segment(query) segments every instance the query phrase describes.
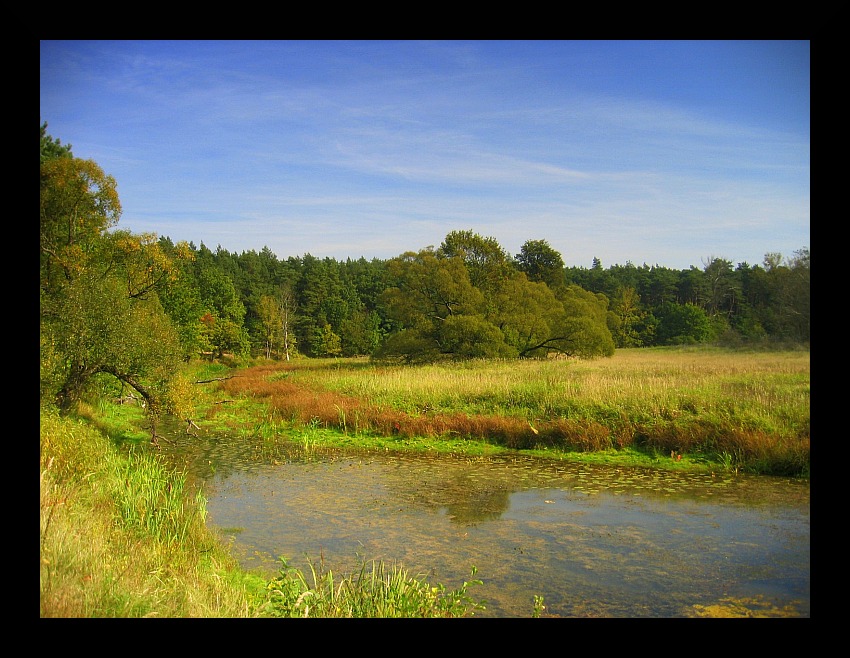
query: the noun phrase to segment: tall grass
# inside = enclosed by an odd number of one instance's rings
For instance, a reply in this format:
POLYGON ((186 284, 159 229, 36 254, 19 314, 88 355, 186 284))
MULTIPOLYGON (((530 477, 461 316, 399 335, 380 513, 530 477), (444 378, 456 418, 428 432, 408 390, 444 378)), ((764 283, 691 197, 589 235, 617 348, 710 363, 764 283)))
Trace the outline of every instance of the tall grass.
POLYGON ((84 421, 62 418, 52 411, 41 411, 40 532, 40 612, 42 617, 254 617, 250 577, 239 572, 233 559, 205 527, 202 499, 189 497, 183 487, 183 478, 165 470, 151 454, 121 455, 104 435, 84 421))
POLYGON ((589 451, 630 448, 661 454, 694 454, 717 460, 734 457, 735 466, 756 472, 789 475, 808 475, 810 436, 810 357, 808 351, 746 352, 706 348, 620 350, 609 360, 482 361, 422 366, 379 366, 362 359, 301 361, 249 368, 223 386, 232 395, 248 394, 266 399, 281 417, 301 424, 317 419, 325 426, 346 431, 408 436, 456 436, 497 442, 510 448, 554 447, 566 450, 589 451))
POLYGON ((398 564, 390 568, 380 561, 363 562, 359 573, 336 579, 332 571, 310 564, 311 583, 302 572, 289 567, 283 559, 281 575, 269 582, 271 597, 265 609, 271 616, 293 617, 389 618, 458 617, 472 616, 476 610, 485 610, 485 603, 473 600, 467 591, 470 586, 483 584, 480 580, 465 581, 458 590, 447 591, 443 585, 432 586, 421 577, 413 576, 398 564))

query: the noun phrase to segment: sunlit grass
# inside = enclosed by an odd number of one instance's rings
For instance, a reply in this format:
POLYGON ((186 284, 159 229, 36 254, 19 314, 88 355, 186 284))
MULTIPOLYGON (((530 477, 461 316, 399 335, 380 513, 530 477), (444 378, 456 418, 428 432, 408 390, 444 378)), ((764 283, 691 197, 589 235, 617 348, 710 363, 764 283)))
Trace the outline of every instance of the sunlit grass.
POLYGON ((309 578, 301 571, 289 567, 284 558, 279 576, 269 581, 270 600, 263 609, 268 615, 281 617, 400 618, 466 617, 486 608, 485 602, 474 600, 467 591, 471 586, 483 584, 480 580, 465 581, 458 590, 447 591, 443 585, 430 585, 423 577, 412 575, 399 565, 388 567, 380 561, 363 562, 359 573, 337 578, 333 572, 311 564, 309 578))
POLYGON ((294 423, 319 422, 347 433, 435 437, 454 436, 495 442, 515 449, 557 448, 581 451, 635 448, 666 454, 696 453, 713 460, 732 460, 736 467, 777 474, 805 475, 808 471, 810 431, 810 359, 808 351, 745 352, 705 348, 620 349, 613 358, 588 361, 565 359, 535 361, 495 360, 415 366, 374 365, 365 359, 307 360, 249 368, 222 386, 233 395, 249 394, 267 401, 280 417, 294 423))
POLYGON ((59 418, 55 413, 42 413, 41 423, 40 608, 42 617, 169 617, 252 616, 251 578, 235 569, 237 563, 206 529, 202 502, 181 489, 183 479, 163 469, 152 456, 120 454, 106 437, 85 422, 59 418))

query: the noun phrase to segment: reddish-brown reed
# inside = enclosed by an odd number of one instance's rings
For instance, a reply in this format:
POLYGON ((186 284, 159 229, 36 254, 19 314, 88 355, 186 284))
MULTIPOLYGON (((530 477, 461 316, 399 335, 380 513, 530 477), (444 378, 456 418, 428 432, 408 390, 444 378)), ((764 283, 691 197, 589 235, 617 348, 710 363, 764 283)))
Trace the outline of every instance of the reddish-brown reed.
POLYGON ((373 432, 386 436, 397 435, 407 437, 454 437, 491 441, 515 449, 549 446, 585 451, 594 451, 611 447, 609 429, 598 423, 567 420, 539 421, 534 428, 525 420, 511 416, 429 412, 413 414, 372 404, 358 398, 331 391, 315 389, 288 381, 279 366, 257 366, 243 370, 240 375, 222 382, 222 389, 230 396, 247 395, 265 399, 281 418, 300 423, 318 422, 328 428, 345 429, 356 418, 357 431, 373 432))

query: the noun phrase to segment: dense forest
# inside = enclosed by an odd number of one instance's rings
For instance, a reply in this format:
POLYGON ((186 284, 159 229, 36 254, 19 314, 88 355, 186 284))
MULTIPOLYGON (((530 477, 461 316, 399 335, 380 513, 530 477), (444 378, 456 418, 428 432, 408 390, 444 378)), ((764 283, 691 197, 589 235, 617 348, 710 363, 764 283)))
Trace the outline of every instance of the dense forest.
POLYGON ((46 122, 41 125, 40 239, 41 393, 65 407, 77 400, 92 376, 110 374, 145 397, 153 410, 175 410, 183 396, 173 376, 176 364, 194 357, 261 356, 272 359, 368 355, 377 360, 413 362, 482 357, 541 358, 553 355, 584 357, 611 356, 616 348, 705 343, 733 345, 809 344, 810 332, 810 258, 807 246, 788 257, 768 252, 762 264, 732 263, 719 257, 685 270, 629 263, 605 267, 597 258, 590 269, 565 266, 562 256, 544 239, 528 239, 515 256, 507 253, 495 239, 466 230, 451 231, 438 247, 429 246, 385 260, 315 258, 309 254, 281 259, 268 248, 234 253, 150 234, 136 235, 117 227, 121 212, 116 181, 92 161, 75 158, 70 147, 49 135, 46 122))
POLYGON ((160 249, 182 264, 180 280, 160 291, 164 306, 187 340, 188 352, 205 351, 262 354, 275 358, 371 355, 379 359, 397 355, 408 359, 482 356, 611 355, 613 348, 721 342, 728 345, 782 343, 807 344, 810 332, 809 250, 801 249, 790 258, 768 253, 762 265, 737 264, 717 257, 699 268, 676 270, 656 265, 615 265, 605 269, 596 258, 592 268, 564 267, 561 256, 543 240, 529 240, 515 258, 508 257, 495 240, 466 231, 453 231, 437 249, 430 247, 386 260, 318 259, 308 254, 281 260, 267 248, 236 253, 188 244, 189 260, 178 259, 181 252, 167 237, 159 240, 160 249))

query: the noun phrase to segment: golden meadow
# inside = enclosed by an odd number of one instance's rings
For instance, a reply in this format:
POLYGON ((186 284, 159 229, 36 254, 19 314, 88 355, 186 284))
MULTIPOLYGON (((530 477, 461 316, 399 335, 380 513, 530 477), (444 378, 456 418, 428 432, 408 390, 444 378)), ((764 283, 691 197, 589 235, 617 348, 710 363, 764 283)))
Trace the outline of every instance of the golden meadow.
POLYGON ((751 352, 686 347, 619 349, 612 358, 585 361, 573 359, 478 361, 432 365, 380 365, 365 359, 316 359, 253 365, 221 384, 227 396, 250 396, 266 402, 270 422, 328 428, 358 439, 358 444, 402 448, 448 440, 482 443, 506 449, 594 455, 625 455, 659 464, 672 461, 683 466, 718 465, 754 473, 808 477, 810 460, 810 355, 809 351, 751 352))

